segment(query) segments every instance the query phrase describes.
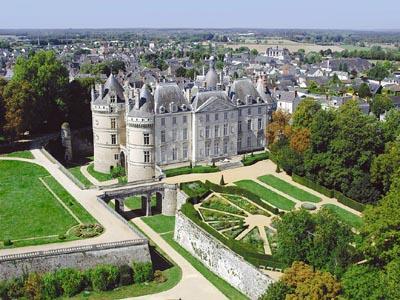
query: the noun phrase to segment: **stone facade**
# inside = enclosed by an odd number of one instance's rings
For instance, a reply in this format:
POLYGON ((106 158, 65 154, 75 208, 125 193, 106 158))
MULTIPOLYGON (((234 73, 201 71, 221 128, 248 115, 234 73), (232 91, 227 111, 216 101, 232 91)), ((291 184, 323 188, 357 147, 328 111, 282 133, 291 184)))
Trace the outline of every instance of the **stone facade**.
POLYGON ((166 166, 171 164, 189 162, 195 165, 202 162, 209 162, 226 158, 242 153, 265 149, 264 131, 275 107, 274 102, 260 81, 256 89, 250 79, 235 80, 231 86, 223 86, 217 83, 212 64, 211 63, 206 88, 198 88, 186 93, 175 83, 161 83, 153 87, 145 85, 139 90, 126 84, 123 88, 111 74, 104 86, 98 86, 96 91, 92 90, 92 104, 94 143, 94 168, 98 171, 108 173, 112 167, 120 165, 126 168, 129 182, 156 179, 156 166, 166 166))
POLYGON ((134 261, 139 262, 146 262, 151 261, 147 239, 142 240, 137 240, 93 245, 53 250, 3 256, 0 256, 0 280, 3 280, 21 276, 30 272, 37 272, 42 273, 55 271, 62 268, 75 268, 83 270, 94 267, 100 264, 107 264, 118 265, 130 264, 134 261))
POLYGON ((214 238, 196 225, 181 213, 179 211, 176 216, 174 237, 175 241, 203 263, 213 272, 246 295, 251 299, 258 299, 266 290, 270 284, 274 282, 273 279, 263 273, 255 267, 247 262, 241 257, 232 251, 214 238))

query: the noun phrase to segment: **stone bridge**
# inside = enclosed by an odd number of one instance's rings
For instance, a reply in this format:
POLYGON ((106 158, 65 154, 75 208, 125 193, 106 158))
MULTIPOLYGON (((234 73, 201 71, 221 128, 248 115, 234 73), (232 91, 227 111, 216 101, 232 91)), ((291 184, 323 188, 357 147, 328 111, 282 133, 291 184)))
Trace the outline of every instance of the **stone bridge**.
POLYGON ((141 207, 147 217, 148 216, 152 215, 151 197, 154 193, 156 196, 156 210, 167 216, 171 216, 175 215, 177 204, 177 184, 153 183, 154 184, 143 185, 103 192, 105 193, 97 197, 107 203, 113 199, 115 202, 115 210, 121 213, 124 209, 124 202, 128 197, 137 196, 141 196, 141 207))

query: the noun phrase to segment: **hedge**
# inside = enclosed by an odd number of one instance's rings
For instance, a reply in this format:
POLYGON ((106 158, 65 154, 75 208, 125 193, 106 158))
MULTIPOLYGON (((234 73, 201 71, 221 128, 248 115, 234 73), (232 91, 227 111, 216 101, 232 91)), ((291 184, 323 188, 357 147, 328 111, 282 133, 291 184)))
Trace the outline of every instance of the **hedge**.
POLYGON ((330 198, 333 198, 334 196, 334 191, 325 187, 322 186, 305 177, 302 177, 293 173, 292 176, 293 181, 294 181, 305 186, 310 188, 330 198))
POLYGON ((338 201, 339 202, 351 208, 360 212, 364 211, 365 207, 365 205, 354 200, 350 198, 349 198, 340 192, 335 190, 334 192, 334 196, 338 201))
POLYGON ((233 239, 229 239, 213 229, 201 220, 201 218, 196 210, 192 204, 186 202, 181 208, 181 212, 192 221, 201 228, 233 251, 242 257, 247 261, 257 267, 262 266, 270 266, 270 267, 283 269, 285 265, 281 262, 276 260, 273 256, 264 254, 257 253, 249 249, 244 245, 238 241, 233 239))
POLYGON ((203 199, 207 197, 211 192, 210 189, 205 186, 205 184, 198 180, 199 181, 195 181, 183 183, 180 184, 180 189, 186 193, 189 197, 187 201, 194 204, 198 203, 203 199), (190 184, 196 184, 200 187, 198 189, 194 189, 189 187, 190 184))
POLYGON ((240 161, 242 162, 244 166, 249 166, 254 164, 259 161, 265 160, 269 158, 269 156, 268 152, 262 152, 262 153, 246 155, 244 155, 242 160, 240 161))
POLYGON ((164 170, 166 177, 170 177, 194 173, 211 173, 220 171, 218 167, 214 166, 195 166, 193 167, 187 166, 183 167, 182 167, 164 170))
POLYGON ((205 186, 207 187, 211 190, 219 193, 232 194, 242 196, 249 199, 257 204, 262 207, 276 215, 280 213, 279 209, 271 206, 265 202, 257 195, 249 191, 239 187, 235 186, 221 186, 213 183, 207 180, 206 179, 205 186))

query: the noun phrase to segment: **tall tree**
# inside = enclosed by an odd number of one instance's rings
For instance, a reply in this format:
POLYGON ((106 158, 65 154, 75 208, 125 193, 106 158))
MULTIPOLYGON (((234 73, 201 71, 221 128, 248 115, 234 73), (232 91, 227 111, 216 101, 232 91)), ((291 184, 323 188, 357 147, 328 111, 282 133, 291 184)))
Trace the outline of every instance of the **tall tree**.
POLYGON ((301 101, 293 115, 293 121, 292 123, 293 127, 303 127, 307 128, 310 126, 314 116, 321 109, 321 105, 315 100, 311 98, 305 98, 305 99, 301 101))
POLYGON ((276 142, 280 139, 285 138, 289 138, 291 133, 291 127, 289 123, 291 116, 288 112, 282 110, 278 110, 272 113, 272 122, 267 126, 266 131, 266 137, 269 144, 271 145, 276 142))
POLYGON ((386 95, 377 94, 373 99, 370 104, 370 108, 372 113, 378 118, 383 114, 388 111, 394 107, 392 100, 386 95))

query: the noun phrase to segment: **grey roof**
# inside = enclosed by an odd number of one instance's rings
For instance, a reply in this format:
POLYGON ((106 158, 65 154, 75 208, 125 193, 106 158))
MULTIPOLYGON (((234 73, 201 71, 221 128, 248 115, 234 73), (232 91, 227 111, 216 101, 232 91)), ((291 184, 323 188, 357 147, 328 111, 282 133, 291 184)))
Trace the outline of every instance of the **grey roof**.
POLYGON ((115 91, 117 96, 117 102, 125 102, 124 97, 124 90, 123 88, 113 74, 111 73, 104 86, 104 93, 103 97, 107 94, 109 90, 115 91))
POLYGON ((182 91, 176 83, 162 83, 157 86, 154 94, 155 110, 157 113, 162 105, 165 109, 165 112, 170 112, 170 103, 174 103, 178 107, 178 111, 184 103, 190 109, 190 104, 184 96, 182 91))
POLYGON ((150 117, 154 116, 154 100, 153 96, 147 86, 148 85, 143 85, 142 90, 141 88, 140 95, 139 104, 138 106, 134 105, 132 109, 129 111, 128 115, 132 117, 150 117))
MULTIPOLYGON (((273 95, 278 101, 285 102, 293 102, 296 98, 296 92, 294 91, 283 91, 277 90, 273 95)), ((297 98, 299 98, 298 95, 297 98)))
POLYGON ((229 103, 231 103, 228 97, 225 92, 221 91, 203 91, 205 92, 201 92, 197 93, 197 94, 193 100, 192 104, 193 110, 196 110, 202 106, 203 104, 212 99, 220 99, 229 103))
POLYGON ((257 91, 253 85, 250 79, 237 79, 239 80, 235 80, 232 86, 232 90, 231 91, 235 94, 236 98, 236 99, 240 99, 242 102, 246 101, 248 95, 249 96, 255 100, 259 97, 261 97, 261 96, 257 91))

